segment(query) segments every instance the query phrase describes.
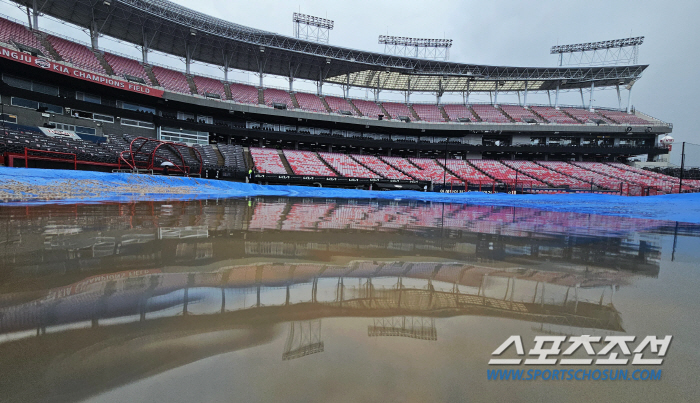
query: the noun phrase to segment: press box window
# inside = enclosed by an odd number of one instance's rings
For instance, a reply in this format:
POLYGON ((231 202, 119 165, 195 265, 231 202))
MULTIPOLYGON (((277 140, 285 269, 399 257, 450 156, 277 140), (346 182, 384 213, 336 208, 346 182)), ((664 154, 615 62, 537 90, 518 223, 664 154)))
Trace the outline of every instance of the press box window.
POLYGON ((63 114, 63 108, 59 106, 44 103, 25 99, 24 98, 12 97, 11 100, 11 105, 21 107, 37 110, 41 108, 46 108, 46 112, 57 114, 63 114))
POLYGON ((99 96, 82 92, 76 92, 76 99, 82 101, 98 104, 102 104, 101 97, 99 96))

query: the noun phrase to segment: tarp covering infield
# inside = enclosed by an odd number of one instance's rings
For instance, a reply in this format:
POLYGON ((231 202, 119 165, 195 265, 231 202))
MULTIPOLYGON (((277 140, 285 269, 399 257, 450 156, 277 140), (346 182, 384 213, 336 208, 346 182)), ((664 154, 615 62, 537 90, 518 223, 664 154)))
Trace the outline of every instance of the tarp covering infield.
POLYGON ((635 197, 595 194, 554 194, 530 195, 488 194, 477 192, 450 194, 410 191, 375 191, 294 186, 269 186, 205 179, 81 171, 15 168, 0 167, 0 206, 5 205, 48 203, 85 203, 184 200, 251 197, 258 196, 395 200, 409 200, 503 206, 527 207, 553 211, 565 211, 696 223, 700 223, 700 194, 678 194, 644 197, 635 197))

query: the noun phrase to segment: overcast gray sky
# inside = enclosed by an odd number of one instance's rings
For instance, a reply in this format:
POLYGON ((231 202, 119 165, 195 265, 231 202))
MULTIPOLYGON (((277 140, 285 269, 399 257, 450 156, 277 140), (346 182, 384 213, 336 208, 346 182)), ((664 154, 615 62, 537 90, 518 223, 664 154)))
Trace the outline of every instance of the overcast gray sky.
MULTIPOLYGON (((671 161, 679 162, 680 141, 700 143, 696 130, 700 106, 695 97, 700 94, 700 86, 697 79, 700 43, 700 2, 689 0, 663 1, 568 0, 512 1, 378 1, 358 0, 350 2, 311 0, 307 1, 175 0, 178 4, 240 24, 288 35, 292 34, 291 14, 295 11, 335 20, 335 27, 330 36, 330 44, 364 50, 382 52, 384 47, 376 42, 379 34, 402 36, 454 39, 450 61, 496 65, 533 66, 555 66, 558 60, 548 52, 552 45, 625 38, 631 36, 646 36, 645 42, 640 48, 639 63, 651 65, 632 90, 632 104, 639 110, 665 121, 673 123, 676 142, 671 161)), ((87 42, 88 34, 46 18, 40 18, 40 28, 56 32, 87 42)), ((100 47, 140 57, 139 51, 132 46, 101 38, 100 47)), ((594 105, 617 107, 615 90, 594 92, 594 105)), ((6 0, 0 0, 0 13, 25 21, 27 15, 6 0)), ((184 69, 184 62, 173 58, 155 54, 148 57, 151 61, 184 69)), ((200 73, 223 77, 223 73, 210 66, 199 65, 193 69, 200 73)), ((581 105, 580 93, 562 94, 560 102, 581 105)), ((282 87, 288 86, 285 80, 266 76, 266 84, 282 87)), ((230 76, 238 80, 256 82, 254 74, 238 73, 230 76)), ((530 95, 529 102, 547 103, 546 95, 530 95)), ((297 82, 294 89, 313 90, 313 84, 297 82)), ((433 101, 434 95, 412 96, 412 100, 433 101)), ((401 94, 381 93, 383 99, 402 99, 401 94)), ((324 85, 324 92, 340 94, 340 89, 324 85)), ((498 97, 501 102, 517 102, 517 98, 498 97)), ((356 90, 351 96, 365 97, 365 90, 356 90)), ((695 165, 700 165, 700 156, 690 157, 695 165)), ((475 101, 488 101, 488 96, 471 98, 475 101)), ((623 94, 623 108, 627 99, 626 90, 623 94)))

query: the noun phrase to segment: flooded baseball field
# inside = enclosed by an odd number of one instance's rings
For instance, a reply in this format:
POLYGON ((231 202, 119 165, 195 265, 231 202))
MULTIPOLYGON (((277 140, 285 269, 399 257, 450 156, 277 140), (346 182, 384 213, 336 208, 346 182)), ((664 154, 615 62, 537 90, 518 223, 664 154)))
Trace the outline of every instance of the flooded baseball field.
MULTIPOLYGON (((700 224, 513 207, 410 201, 259 197, 235 199, 88 204, 4 205, 0 213, 0 402, 89 402, 374 401, 390 402, 463 401, 697 401, 700 321, 700 224), (570 345, 570 336, 635 336, 631 351, 647 336, 673 336, 660 365, 631 365, 633 353, 620 346, 613 349, 630 362, 623 365, 489 365, 493 352, 512 335, 520 335, 527 355, 537 337, 566 337, 562 350, 570 345), (622 381, 583 379, 488 380, 488 370, 660 370, 660 379, 622 381)), ((500 358, 519 358, 513 347, 500 358)), ((582 349, 573 356, 584 359, 589 355, 582 349)))

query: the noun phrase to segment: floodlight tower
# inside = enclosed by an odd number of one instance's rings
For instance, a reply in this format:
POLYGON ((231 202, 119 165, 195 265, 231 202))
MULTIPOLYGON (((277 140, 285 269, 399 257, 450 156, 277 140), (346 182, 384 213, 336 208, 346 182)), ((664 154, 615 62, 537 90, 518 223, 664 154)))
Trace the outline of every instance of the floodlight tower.
POLYGON ((550 53, 559 55, 559 66, 568 65, 585 65, 592 66, 599 65, 638 64, 639 46, 644 42, 644 36, 638 37, 605 41, 553 46, 550 53), (569 55, 566 61, 564 54, 569 55))
POLYGON ((400 56, 440 60, 449 60, 449 49, 452 47, 453 39, 439 39, 419 38, 401 37, 384 35, 380 35, 378 40, 380 44, 384 44, 385 48, 384 52, 390 54, 400 56))
POLYGON ((327 19, 308 15, 294 12, 293 15, 293 23, 294 35, 296 38, 313 41, 321 43, 329 43, 329 32, 334 28, 334 21, 327 19))
MULTIPOLYGON (((550 53, 558 55, 559 61, 559 66, 569 65, 584 66, 636 65, 638 62, 639 46, 643 44, 644 36, 639 37, 566 45, 558 45, 551 48, 550 53), (566 59, 564 55, 569 55, 566 59)), ((627 106, 625 109, 629 114, 631 111, 631 91, 634 81, 625 85, 628 92, 627 106)), ((593 110, 592 102, 593 102, 594 83, 592 80, 589 96, 588 109, 593 110)), ((619 108, 622 111, 622 100, 620 92, 620 87, 622 82, 616 85, 619 108)), ((585 107, 583 88, 580 88, 582 103, 585 107)), ((557 86, 557 98, 558 96, 559 86, 557 86)))

